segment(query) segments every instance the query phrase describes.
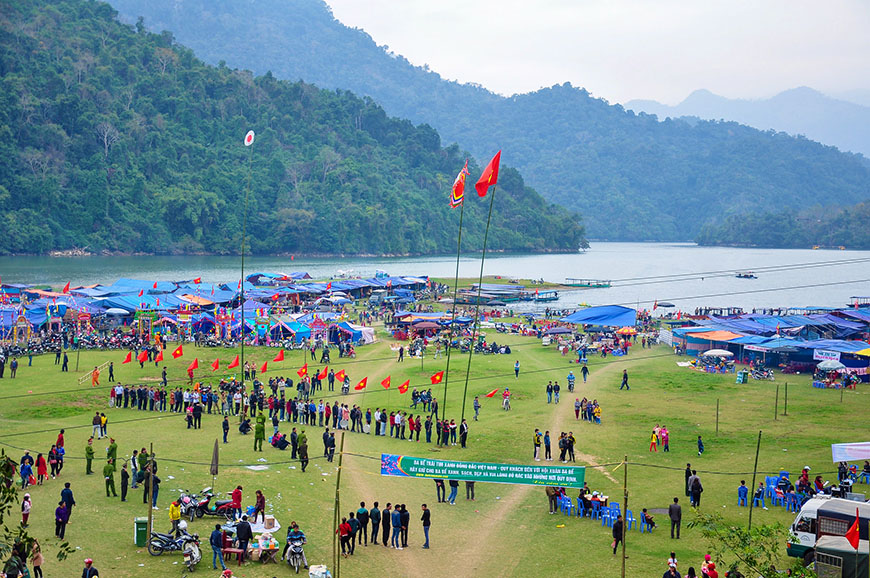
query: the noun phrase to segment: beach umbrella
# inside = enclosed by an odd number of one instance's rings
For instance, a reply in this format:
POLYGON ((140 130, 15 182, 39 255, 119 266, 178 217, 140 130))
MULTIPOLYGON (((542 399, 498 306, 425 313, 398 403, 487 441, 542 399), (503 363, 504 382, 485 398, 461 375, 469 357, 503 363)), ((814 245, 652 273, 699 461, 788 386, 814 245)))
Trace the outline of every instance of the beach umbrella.
POLYGON ((623 327, 616 331, 617 334, 622 335, 635 335, 637 332, 635 328, 626 326, 627 327, 623 327))
POLYGON ((841 370, 846 368, 845 365, 838 361, 834 360, 825 360, 817 365, 817 369, 828 371, 836 371, 841 370))
POLYGON ((721 349, 711 349, 701 354, 702 356, 707 357, 733 357, 733 353, 727 350, 721 349))

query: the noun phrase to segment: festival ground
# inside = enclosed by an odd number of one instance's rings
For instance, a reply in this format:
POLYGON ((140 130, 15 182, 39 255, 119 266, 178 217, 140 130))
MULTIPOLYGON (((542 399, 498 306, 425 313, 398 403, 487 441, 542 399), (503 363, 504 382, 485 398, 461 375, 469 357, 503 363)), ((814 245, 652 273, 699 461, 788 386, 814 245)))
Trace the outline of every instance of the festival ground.
MULTIPOLYGON (((702 511, 722 513, 728 521, 746 523, 749 509, 736 507, 736 488, 742 478, 750 484, 757 431, 764 430, 758 472, 799 471, 804 464, 835 480, 829 443, 864 439, 870 401, 864 387, 844 392, 812 389, 809 376, 777 376, 777 381, 735 385, 733 375, 706 374, 679 367, 670 348, 633 349, 628 358, 591 358, 588 384, 578 377, 576 396, 568 395, 564 376, 577 365, 536 339, 498 334, 497 340, 512 345, 513 355, 475 355, 468 391, 468 419, 472 397, 507 385, 514 394, 512 412, 502 412, 499 399, 484 399, 479 422, 470 421, 469 447, 437 449, 428 444, 346 433, 340 507, 345 513, 375 501, 407 504, 411 514, 409 549, 397 551, 369 544, 340 565, 342 576, 425 576, 461 574, 479 576, 549 576, 576 567, 585 576, 619 576, 620 560, 610 552, 611 530, 592 520, 549 514, 544 488, 477 483, 475 502, 466 501, 462 486, 455 506, 436 503, 434 482, 404 478, 384 478, 379 475, 380 452, 476 461, 532 463, 532 431, 551 430, 554 447, 560 431, 572 430, 577 438, 578 464, 616 464, 628 455, 629 508, 637 517, 642 508, 666 508, 676 495, 684 505, 682 540, 670 541, 666 515, 656 515, 659 528, 651 534, 627 531, 627 576, 658 576, 672 548, 678 555, 681 571, 698 564, 707 548, 697 531, 685 527, 693 516, 684 496, 683 471, 687 462, 703 472, 702 511), (574 420, 573 397, 597 398, 602 408, 601 426, 574 420), (658 422, 670 429, 670 453, 648 453, 649 433, 658 422), (422 550, 421 502, 432 507, 431 550, 422 550), (563 384, 561 404, 547 404, 544 386, 550 378, 563 384), (788 381, 788 415, 774 419, 775 389, 780 386, 779 414, 783 413, 784 384, 788 381), (631 391, 618 391, 623 368, 629 371, 631 391), (697 455, 696 438, 702 434, 707 449, 701 458, 697 455), (720 403, 719 434, 714 430, 717 398, 720 403), (521 361, 520 379, 513 378, 514 361, 521 361)), ((108 433, 118 441, 119 458, 153 442, 162 480, 155 529, 169 530, 167 507, 179 489, 197 490, 212 484, 208 469, 213 441, 220 436, 220 417, 204 414, 202 430, 187 430, 183 416, 108 408, 108 388, 77 384, 78 377, 102 361, 115 361, 115 377, 123 383, 158 383, 160 371, 151 364, 120 365, 124 352, 82 352, 79 373, 61 373, 52 355, 23 360, 16 379, 0 380, 3 449, 16 460, 25 449, 46 454, 61 427, 66 429, 67 462, 60 478, 30 489, 33 500, 30 531, 44 546, 47 575, 79 575, 84 557, 92 557, 103 576, 182 576, 181 555, 154 557, 133 545, 133 517, 147 515, 140 489, 130 490, 127 504, 105 496, 102 475, 85 476, 84 449, 95 409, 109 415, 108 433), (66 535, 75 551, 66 562, 56 562, 52 514, 64 481, 71 481, 77 503, 66 535)), ((234 420, 228 444, 221 446, 221 467, 215 488, 226 493, 238 484, 244 485, 244 506, 252 504, 255 489, 264 490, 268 510, 283 526, 277 537, 283 542, 286 526, 295 519, 308 537, 308 562, 332 565, 333 511, 337 463, 329 464, 322 456, 321 428, 307 426, 312 462, 304 475, 286 453, 267 446, 263 453, 252 453, 253 435, 239 435, 234 420), (266 464, 268 471, 251 471, 243 466, 266 464)), ((335 360, 334 369, 346 369, 353 384, 368 375, 368 390, 347 396, 325 392, 322 398, 372 408, 408 409, 410 397, 378 385, 389 374, 394 386, 409 378, 413 387, 428 387, 429 376, 445 367, 445 359, 397 363, 388 338, 380 331, 378 344, 359 348, 356 360, 335 360)), ((207 365, 217 357, 230 360, 234 351, 188 347, 178 361, 166 356, 170 382, 186 384, 185 366, 199 356, 198 380, 217 382, 207 365)), ((622 503, 623 470, 614 465, 586 470, 589 486, 622 503)), ((453 356, 446 405, 441 391, 434 389, 449 417, 458 420, 467 356, 453 356)), ((288 352, 284 364, 271 363, 275 349, 247 349, 257 365, 269 360, 269 375, 292 375, 303 362, 301 351, 288 352)), ((196 573, 213 574, 207 537, 215 519, 205 518, 190 525, 203 539, 203 559, 196 573)), ((265 577, 288 574, 289 569, 250 562, 235 572, 238 577, 265 577)), ((754 523, 789 522, 794 518, 782 507, 754 511, 754 523)), ((105 439, 95 442, 97 458, 104 454, 105 439)))

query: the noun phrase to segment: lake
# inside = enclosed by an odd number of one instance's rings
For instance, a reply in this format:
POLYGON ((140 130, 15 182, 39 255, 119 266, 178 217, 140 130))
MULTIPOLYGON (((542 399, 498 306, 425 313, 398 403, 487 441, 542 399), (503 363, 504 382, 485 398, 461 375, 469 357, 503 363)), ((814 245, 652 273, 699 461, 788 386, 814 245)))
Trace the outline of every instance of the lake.
MULTIPOLYGON (((748 249, 701 247, 691 244, 644 243, 595 243, 587 252, 567 255, 492 254, 487 257, 484 274, 562 282, 568 277, 614 280, 611 288, 562 292, 559 302, 546 304, 551 307, 576 308, 579 303, 651 307, 653 300, 673 302, 678 309, 689 310, 699 306, 740 306, 746 308, 780 306, 845 306, 853 295, 870 295, 870 251, 851 251, 748 249), (734 271, 754 270, 759 279, 736 279, 734 271)), ((172 281, 200 277, 207 282, 237 282, 239 275, 239 257, 196 256, 174 257, 154 256, 94 257, 0 257, 0 276, 5 283, 44 283, 59 287, 69 280, 73 286, 99 283, 108 284, 121 277, 172 281)), ((316 278, 325 278, 343 270, 362 276, 373 276, 378 268, 394 275, 426 275, 451 278, 455 270, 455 256, 446 256, 399 258, 302 258, 250 257, 246 259, 246 273, 307 271, 316 278)), ((463 257, 460 264, 460 277, 478 277, 480 264, 479 254, 463 257)))

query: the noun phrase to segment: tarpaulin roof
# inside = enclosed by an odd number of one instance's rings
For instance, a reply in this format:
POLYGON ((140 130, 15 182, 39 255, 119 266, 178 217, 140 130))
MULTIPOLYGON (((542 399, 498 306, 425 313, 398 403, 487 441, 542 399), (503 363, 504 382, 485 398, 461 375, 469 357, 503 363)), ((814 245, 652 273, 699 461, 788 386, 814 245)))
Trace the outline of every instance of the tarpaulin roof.
POLYGON ((634 326, 636 323, 636 310, 617 305, 607 305, 605 306, 590 307, 576 312, 560 319, 561 322, 583 324, 607 326, 634 326))
POLYGON ((154 287, 155 281, 141 280, 122 278, 116 281, 113 285, 104 289, 110 289, 119 292, 128 292, 141 290, 154 290, 167 293, 175 290, 177 286, 172 282, 160 281, 156 282, 157 288, 154 287))
POLYGON ((842 353, 853 353, 870 347, 870 344, 863 341, 829 340, 816 340, 800 342, 794 342, 795 346, 806 349, 822 349, 841 352, 842 353))
POLYGON ((721 341, 726 342, 741 337, 741 335, 733 332, 720 330, 714 330, 716 331, 697 332, 691 333, 690 337, 693 339, 697 339, 713 341, 721 341))
POLYGON ((214 304, 213 302, 205 298, 194 295, 184 294, 179 297, 182 299, 198 305, 205 306, 209 306, 214 304))

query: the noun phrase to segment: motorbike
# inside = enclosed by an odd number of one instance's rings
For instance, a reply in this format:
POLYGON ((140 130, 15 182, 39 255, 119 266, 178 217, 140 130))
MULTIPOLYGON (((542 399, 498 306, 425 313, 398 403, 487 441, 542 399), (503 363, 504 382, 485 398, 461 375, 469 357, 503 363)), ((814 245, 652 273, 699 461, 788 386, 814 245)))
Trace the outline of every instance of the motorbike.
POLYGON ((202 490, 202 493, 192 493, 189 491, 185 491, 180 494, 178 500, 182 517, 190 517, 192 522, 194 515, 193 511, 202 499, 201 496, 209 492, 211 489, 210 487, 202 490))
POLYGON ((294 540, 290 542, 288 550, 285 557, 289 565, 294 568, 298 575, 300 568, 303 564, 303 540, 294 540))
POLYGON ((204 491, 202 496, 195 506, 191 507, 187 515, 193 520, 194 518, 201 518, 207 515, 221 517, 231 521, 234 517, 234 509, 232 506, 232 500, 218 500, 212 503, 212 499, 215 495, 208 491, 204 491))
POLYGON ((767 380, 774 381, 774 374, 772 370, 765 368, 755 368, 757 369, 752 369, 751 374, 752 377, 757 380, 767 380))
POLYGON ((178 524, 180 533, 178 537, 172 535, 152 531, 148 546, 148 552, 153 556, 159 556, 166 552, 178 551, 182 552, 185 565, 190 572, 194 572, 195 566, 202 560, 202 554, 200 546, 199 537, 197 534, 188 534, 186 530, 187 527, 186 522, 182 521, 178 524))

